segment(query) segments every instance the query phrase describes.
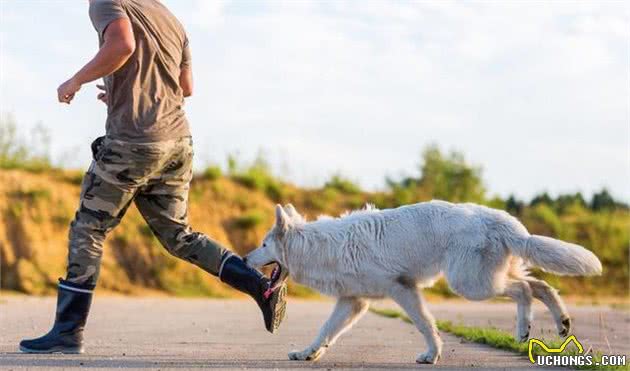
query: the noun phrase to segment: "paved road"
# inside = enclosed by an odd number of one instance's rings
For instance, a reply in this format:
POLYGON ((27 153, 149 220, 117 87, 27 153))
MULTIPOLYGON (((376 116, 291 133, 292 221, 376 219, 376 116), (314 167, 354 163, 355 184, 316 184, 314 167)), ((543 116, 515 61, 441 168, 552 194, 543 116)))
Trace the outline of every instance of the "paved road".
MULTIPOLYGON (((272 335, 264 331, 258 310, 253 303, 245 300, 214 300, 192 299, 96 297, 86 333, 87 354, 81 355, 29 355, 16 353, 18 340, 25 336, 35 336, 48 329, 54 309, 54 298, 4 297, 0 302, 0 369, 69 369, 87 367, 91 369, 117 368, 132 369, 182 369, 199 368, 222 369, 305 369, 309 368, 384 369, 430 368, 414 364, 416 354, 425 347, 422 339, 412 326, 401 321, 386 318, 370 313, 335 345, 318 363, 287 361, 288 350, 301 349, 312 339, 332 308, 332 302, 291 300, 288 309, 288 319, 277 334, 272 335)), ((531 369, 531 365, 522 357, 476 344, 465 343, 450 335, 442 334, 445 344, 440 366, 447 369, 456 369, 473 366, 491 368, 514 368, 531 369)), ((438 304, 439 309, 464 307, 462 302, 450 305, 438 304)), ((435 315, 442 318, 448 310, 440 310, 435 315)), ((473 316, 467 311, 467 317, 482 318, 479 313, 473 316)), ((513 311, 510 306, 508 313, 498 315, 511 316, 513 311)), ((480 307, 486 319, 487 307, 480 307)))

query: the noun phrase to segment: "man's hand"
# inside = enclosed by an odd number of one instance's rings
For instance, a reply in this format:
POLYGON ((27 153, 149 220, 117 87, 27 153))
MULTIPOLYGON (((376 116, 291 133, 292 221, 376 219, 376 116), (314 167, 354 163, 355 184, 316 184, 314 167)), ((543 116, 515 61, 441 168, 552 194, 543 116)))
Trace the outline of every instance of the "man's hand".
POLYGON ((70 103, 74 97, 76 92, 80 90, 81 84, 77 82, 73 77, 60 85, 57 90, 59 103, 63 103, 70 104, 70 103))
POLYGON ((108 97, 106 89, 104 85, 100 85, 98 84, 96 85, 98 89, 103 90, 103 92, 101 92, 97 95, 97 99, 108 105, 108 97))
POLYGON ((124 65, 135 50, 135 39, 130 21, 126 18, 120 18, 110 22, 105 31, 104 36, 104 42, 96 56, 80 70, 69 80, 58 87, 58 96, 59 102, 69 104, 74 97, 75 93, 80 89, 81 85, 112 74, 124 65))

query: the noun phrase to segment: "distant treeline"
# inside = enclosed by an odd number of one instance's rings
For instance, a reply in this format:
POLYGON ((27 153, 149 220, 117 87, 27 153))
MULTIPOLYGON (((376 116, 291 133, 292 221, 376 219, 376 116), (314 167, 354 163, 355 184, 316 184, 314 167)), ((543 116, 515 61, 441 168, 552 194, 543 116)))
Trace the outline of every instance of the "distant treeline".
MULTIPOLYGON (((629 210, 628 204, 615 199, 605 188, 594 194, 589 201, 579 192, 574 194, 562 194, 553 199, 546 191, 537 195, 528 203, 511 194, 505 201, 497 197, 488 198, 481 176, 481 167, 468 165, 462 153, 455 151, 448 154, 442 153, 437 145, 432 145, 423 151, 418 177, 406 177, 400 180, 386 177, 386 185, 392 196, 383 204, 379 202, 382 206, 392 206, 411 203, 417 200, 433 198, 457 202, 466 202, 489 203, 519 216, 525 207, 545 204, 553 208, 555 212, 562 214, 574 204, 595 211, 620 209, 629 210)), ((0 169, 19 169, 35 172, 54 170, 61 166, 54 166, 50 153, 50 136, 46 127, 39 123, 26 135, 19 132, 14 116, 10 114, 3 114, 0 118, 0 169)), ((274 198, 280 198, 284 181, 274 176, 270 167, 264 156, 260 155, 252 162, 248 164, 240 163, 235 155, 228 155, 227 172, 230 177, 246 186, 260 189, 264 188, 274 198)), ((334 174, 324 185, 324 189, 334 189, 347 194, 365 193, 358 184, 340 174, 334 174)), ((206 168, 199 175, 203 178, 215 178, 223 175, 224 171, 220 166, 213 165, 206 168)))

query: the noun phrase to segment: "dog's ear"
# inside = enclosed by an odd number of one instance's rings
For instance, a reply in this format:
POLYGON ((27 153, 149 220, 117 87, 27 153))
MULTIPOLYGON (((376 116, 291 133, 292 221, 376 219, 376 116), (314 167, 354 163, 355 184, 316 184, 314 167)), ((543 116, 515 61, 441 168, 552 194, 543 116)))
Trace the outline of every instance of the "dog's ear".
POLYGON ((293 220, 297 222, 304 222, 304 218, 300 215, 293 205, 289 203, 290 204, 284 205, 284 209, 289 217, 293 220))
POLYGON ((285 212, 291 217, 293 217, 297 215, 299 215, 293 205, 289 203, 288 205, 287 203, 284 207, 285 212))
POLYGON ((277 229, 281 234, 281 235, 285 233, 289 228, 290 218, 280 204, 277 204, 276 207, 275 211, 276 217, 276 225, 277 229))

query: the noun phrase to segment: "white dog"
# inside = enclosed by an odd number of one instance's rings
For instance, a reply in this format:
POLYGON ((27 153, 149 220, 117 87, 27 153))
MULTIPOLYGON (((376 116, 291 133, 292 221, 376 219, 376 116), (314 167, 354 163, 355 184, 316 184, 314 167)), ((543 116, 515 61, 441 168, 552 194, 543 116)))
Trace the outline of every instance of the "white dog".
POLYGON ((552 313, 559 333, 563 337, 570 331, 570 318, 558 293, 545 282, 528 276, 525 262, 554 274, 587 276, 601 274, 602 265, 595 255, 581 246, 542 236, 531 235, 519 221, 505 212, 473 204, 454 204, 439 200, 379 211, 371 207, 335 218, 325 217, 313 222, 306 222, 291 205, 276 207, 276 224, 266 236, 261 246, 246 257, 247 264, 258 267, 277 262, 283 279, 289 275, 295 281, 338 299, 333 312, 311 345, 301 352, 291 352, 288 357, 293 360, 316 360, 367 311, 369 298, 390 297, 403 308, 426 339, 428 350, 417 357, 417 363, 436 363, 440 356, 442 344, 432 316, 427 308, 418 288, 431 286, 440 275, 444 275, 452 291, 470 300, 482 300, 500 296, 512 298, 517 304, 516 340, 526 341, 529 336, 532 297, 541 300, 552 313))

